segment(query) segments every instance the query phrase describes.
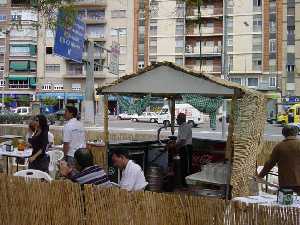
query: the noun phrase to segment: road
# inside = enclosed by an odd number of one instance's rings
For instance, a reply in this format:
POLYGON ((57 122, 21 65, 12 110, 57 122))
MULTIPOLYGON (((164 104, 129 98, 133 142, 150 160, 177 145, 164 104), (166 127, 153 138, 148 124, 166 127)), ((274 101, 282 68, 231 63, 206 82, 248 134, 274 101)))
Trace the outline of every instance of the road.
MULTIPOLYGON (((126 120, 118 120, 114 117, 112 115, 109 119, 109 129, 112 131, 122 131, 135 132, 156 133, 158 128, 162 125, 155 123, 134 122, 126 120)), ((193 137, 209 138, 213 138, 222 139, 222 124, 218 122, 217 125, 217 129, 215 130, 210 129, 208 123, 202 124, 198 127, 193 129, 193 137)), ((282 140, 281 130, 282 128, 281 126, 268 124, 266 123, 264 136, 266 140, 282 140)), ((104 127, 102 121, 98 120, 97 123, 97 127, 101 129, 104 127)), ((166 134, 170 133, 170 129, 166 131, 164 130, 161 132, 166 134)), ((226 125, 226 130, 228 127, 226 125)))

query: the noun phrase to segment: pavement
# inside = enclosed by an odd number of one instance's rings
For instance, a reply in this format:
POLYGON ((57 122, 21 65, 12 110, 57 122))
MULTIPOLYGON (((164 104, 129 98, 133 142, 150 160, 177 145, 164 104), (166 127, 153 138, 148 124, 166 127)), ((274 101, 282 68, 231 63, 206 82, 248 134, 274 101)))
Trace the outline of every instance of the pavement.
MULTIPOLYGON (((109 131, 122 131, 148 133, 156 133, 158 128, 162 125, 155 123, 134 122, 129 120, 118 120, 113 116, 109 116, 109 131)), ((209 127, 209 123, 200 124, 199 126, 193 129, 193 137, 215 139, 227 139, 222 137, 222 125, 219 121, 217 124, 217 129, 213 130, 209 127)), ((282 127, 278 125, 274 125, 266 123, 264 137, 265 135, 265 140, 282 140, 282 136, 281 133, 282 127)), ((103 129, 103 122, 99 118, 96 121, 96 126, 90 129, 103 129)), ((161 134, 171 134, 169 127, 167 130, 162 130, 161 134)), ((226 126, 226 132, 228 127, 228 123, 226 126)))

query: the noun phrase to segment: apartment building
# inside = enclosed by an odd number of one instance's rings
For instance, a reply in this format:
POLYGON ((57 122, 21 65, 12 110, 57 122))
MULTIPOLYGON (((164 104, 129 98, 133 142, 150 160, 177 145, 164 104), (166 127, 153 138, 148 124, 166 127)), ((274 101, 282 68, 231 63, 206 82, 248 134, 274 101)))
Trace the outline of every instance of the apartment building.
POLYGON ((296 0, 284 0, 283 3, 283 65, 282 90, 283 97, 287 99, 287 102, 292 103, 299 102, 300 90, 300 28, 300 1, 296 0))
POLYGON ((272 0, 265 1, 259 0, 247 0, 239 1, 228 1, 228 25, 227 29, 228 33, 227 43, 227 47, 229 67, 229 76, 230 80, 246 86, 263 92, 269 97, 267 105, 268 114, 275 113, 277 106, 277 102, 280 97, 279 89, 282 71, 282 4, 281 0, 274 1, 272 0))
POLYGON ((195 4, 186 4, 186 17, 185 24, 186 22, 185 43, 185 66, 194 70, 212 74, 219 76, 221 75, 222 53, 223 27, 223 0, 203 0, 200 6, 200 15, 198 15, 198 6, 195 4), (200 28, 199 25, 199 19, 200 21, 200 28))
MULTIPOLYGON (((118 1, 96 0, 85 0, 74 3, 78 9, 79 16, 86 24, 86 35, 88 40, 93 42, 98 46, 102 46, 109 50, 113 41, 118 41, 120 45, 119 72, 120 76, 133 71, 133 39, 133 35, 131 31, 133 26, 132 10, 133 4, 131 1, 122 0, 118 1)), ((76 105, 80 108, 81 102, 84 98, 86 73, 86 67, 85 63, 78 63, 64 59, 53 54, 54 39, 55 33, 44 26, 39 32, 38 65, 38 96, 40 100, 49 97, 54 97, 60 100, 60 105, 72 103, 76 105)), ((95 61, 94 72, 95 88, 116 79, 118 76, 108 72, 109 60, 109 53, 105 50, 101 48, 95 47, 94 52, 94 57, 95 61)), ((87 60, 87 54, 85 51, 83 55, 83 60, 87 60)), ((117 99, 109 99, 114 103, 117 99)))

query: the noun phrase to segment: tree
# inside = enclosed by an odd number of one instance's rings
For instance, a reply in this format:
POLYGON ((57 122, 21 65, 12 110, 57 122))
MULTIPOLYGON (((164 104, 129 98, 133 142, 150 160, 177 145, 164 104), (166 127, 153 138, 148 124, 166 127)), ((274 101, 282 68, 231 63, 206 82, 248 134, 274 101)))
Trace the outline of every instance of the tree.
POLYGON ((30 102, 30 98, 27 96, 22 96, 18 98, 18 101, 20 106, 29 106, 30 102))
POLYGON ((54 105, 58 104, 58 100, 54 98, 53 98, 48 97, 44 99, 43 102, 46 106, 56 106, 54 105))
POLYGON ((14 99, 10 97, 4 97, 4 103, 7 104, 14 102, 14 99))

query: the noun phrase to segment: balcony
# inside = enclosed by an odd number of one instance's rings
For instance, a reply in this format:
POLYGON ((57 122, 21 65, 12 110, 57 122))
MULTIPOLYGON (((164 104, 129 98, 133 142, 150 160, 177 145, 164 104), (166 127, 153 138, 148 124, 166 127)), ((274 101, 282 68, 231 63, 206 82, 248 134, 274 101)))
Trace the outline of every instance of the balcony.
POLYGON ((92 16, 86 15, 88 16, 80 16, 81 20, 82 20, 87 24, 102 24, 106 23, 105 17, 96 16, 92 16))
MULTIPOLYGON (((106 58, 106 53, 105 52, 101 52, 101 55, 99 51, 95 52, 94 53, 94 59, 101 59, 99 58, 104 59, 106 58)), ((83 55, 83 59, 87 59, 87 52, 84 52, 83 55)))
MULTIPOLYGON (((221 46, 202 46, 201 50, 202 57, 217 57, 221 56, 222 49, 221 46)), ((198 46, 187 46, 186 49, 185 56, 188 57, 200 57, 200 47, 198 46)))
POLYGON ((88 39, 95 41, 103 42, 107 40, 105 40, 105 35, 100 33, 87 33, 86 35, 88 39))
POLYGON ((276 86, 272 87, 271 88, 268 82, 266 83, 261 83, 263 82, 259 83, 259 85, 256 89, 261 91, 265 91, 276 90, 277 89, 276 86))
POLYGON ((105 7, 107 4, 107 0, 75 0, 74 5, 81 6, 100 6, 105 7))
MULTIPOLYGON (((201 72, 203 73, 207 73, 216 74, 221 73, 221 66, 217 65, 205 65, 205 64, 201 66, 201 72)), ((187 68, 191 69, 196 72, 199 72, 200 70, 200 66, 198 65, 186 65, 187 68)))
MULTIPOLYGON (((223 9, 219 7, 215 7, 212 5, 208 5, 208 6, 200 8, 201 18, 217 18, 222 17, 223 11, 223 9)), ((198 9, 196 8, 190 8, 187 10, 187 14, 186 18, 189 20, 197 20, 198 18, 198 9)))
MULTIPOLYGON (((85 79, 86 77, 86 71, 67 71, 67 72, 64 76, 64 78, 77 79, 85 79)), ((94 71, 94 78, 105 78, 107 77, 105 72, 103 71, 94 71)))
POLYGON ((37 42, 37 37, 33 35, 32 36, 28 35, 20 36, 19 35, 17 36, 11 35, 10 37, 10 41, 26 41, 37 42))
POLYGON ((201 27, 200 33, 198 27, 194 26, 195 27, 188 27, 186 32, 186 36, 192 36, 190 37, 197 36, 222 36, 222 29, 213 27, 201 27))

